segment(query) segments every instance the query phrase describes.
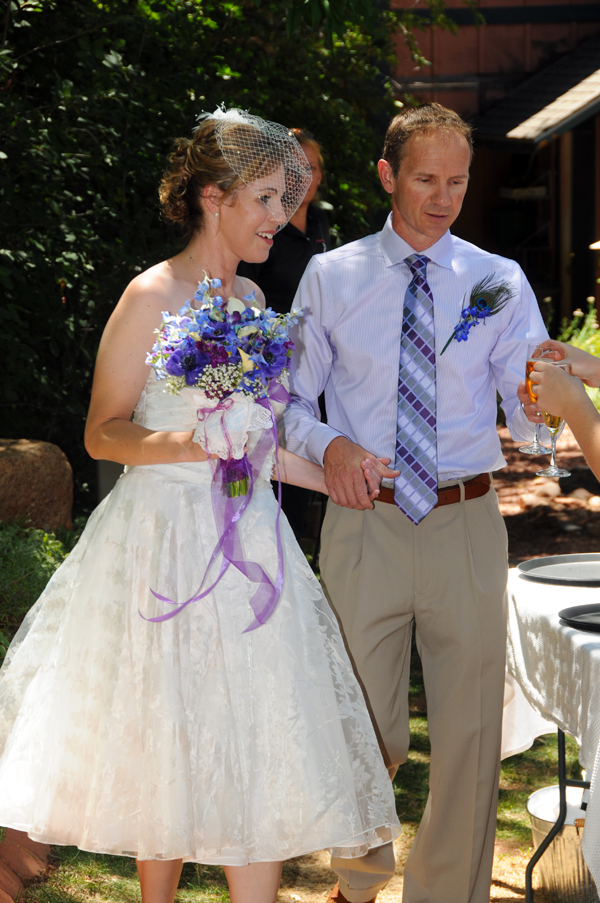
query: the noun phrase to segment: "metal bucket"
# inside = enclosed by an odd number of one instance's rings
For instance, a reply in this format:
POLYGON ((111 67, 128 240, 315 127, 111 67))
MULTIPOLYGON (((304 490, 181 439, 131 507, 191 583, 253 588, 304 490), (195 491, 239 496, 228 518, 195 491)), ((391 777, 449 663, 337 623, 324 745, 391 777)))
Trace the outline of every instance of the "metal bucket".
MULTIPOLYGON (((581 840, 584 827, 576 827, 575 821, 585 819, 585 811, 581 809, 582 789, 574 787, 566 787, 567 814, 564 826, 545 852, 536 866, 536 871, 539 875, 542 889, 552 895, 556 903, 600 903, 595 884, 583 859, 581 851, 581 840)), ((527 807, 532 823, 533 846, 536 850, 555 822, 559 812, 559 787, 556 785, 538 790, 529 797, 527 807)))

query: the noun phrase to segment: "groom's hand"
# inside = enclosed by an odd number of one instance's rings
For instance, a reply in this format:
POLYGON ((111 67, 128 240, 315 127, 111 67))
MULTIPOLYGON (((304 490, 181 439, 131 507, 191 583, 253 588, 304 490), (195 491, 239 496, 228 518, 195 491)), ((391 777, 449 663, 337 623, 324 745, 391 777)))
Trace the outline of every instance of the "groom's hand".
POLYGON ((347 438, 338 436, 328 445, 324 457, 324 476, 330 497, 335 504, 345 507, 361 510, 372 509, 376 491, 369 492, 364 470, 361 465, 367 458, 373 462, 372 471, 377 474, 379 481, 384 478, 393 479, 399 472, 388 468, 375 456, 347 438))

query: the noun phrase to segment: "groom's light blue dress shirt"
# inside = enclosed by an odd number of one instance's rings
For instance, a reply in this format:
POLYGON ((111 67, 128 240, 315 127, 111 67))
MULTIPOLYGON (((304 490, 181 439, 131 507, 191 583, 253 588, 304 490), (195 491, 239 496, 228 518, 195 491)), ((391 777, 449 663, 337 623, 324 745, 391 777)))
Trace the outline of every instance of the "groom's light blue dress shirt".
MULTIPOLYGON (((298 289, 293 307, 301 307, 304 315, 292 333, 296 346, 290 369, 291 400, 284 415, 285 443, 288 449, 321 465, 326 446, 341 434, 378 456, 394 459, 397 415, 399 362, 404 295, 411 277, 404 259, 415 252, 391 227, 391 214, 381 232, 312 258, 298 289), (324 391, 328 423, 320 422, 318 396, 324 391)), ((517 263, 485 251, 448 233, 423 252, 428 257, 427 280, 433 293, 437 371, 438 481, 452 480, 505 467, 496 428, 496 392, 500 394, 508 425, 514 439, 529 441, 534 433, 516 397, 517 386, 524 378, 527 344, 548 338, 534 293, 517 263), (502 311, 471 328, 467 341, 452 340, 443 355, 441 351, 453 332, 477 282, 489 275, 513 288, 514 296, 502 311)))

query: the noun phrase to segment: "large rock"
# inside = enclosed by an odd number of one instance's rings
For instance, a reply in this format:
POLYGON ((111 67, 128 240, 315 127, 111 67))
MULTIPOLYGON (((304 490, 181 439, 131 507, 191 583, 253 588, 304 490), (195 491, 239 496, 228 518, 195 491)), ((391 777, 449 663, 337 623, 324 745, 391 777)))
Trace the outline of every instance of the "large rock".
POLYGON ((72 469, 64 453, 56 445, 41 441, 0 439, 0 521, 7 521, 23 517, 27 526, 52 530, 59 526, 70 528, 72 524, 71 515, 73 496, 72 469))

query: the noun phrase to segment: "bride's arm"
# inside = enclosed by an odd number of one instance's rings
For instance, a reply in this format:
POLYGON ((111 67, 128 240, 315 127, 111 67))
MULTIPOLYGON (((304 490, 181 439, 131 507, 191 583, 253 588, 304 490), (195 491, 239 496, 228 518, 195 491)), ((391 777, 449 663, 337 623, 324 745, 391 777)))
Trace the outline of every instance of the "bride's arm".
MULTIPOLYGON (((329 495, 324 478, 324 472, 322 467, 290 452, 286 448, 279 447, 277 457, 280 479, 284 482, 320 492, 329 495)), ((376 499, 380 491, 380 478, 370 469, 365 469, 365 476, 371 501, 376 499)), ((274 479, 277 475, 274 471, 274 479)))
MULTIPOLYGON (((282 482, 294 485, 328 494, 323 475, 323 468, 318 465, 292 453, 280 446, 277 455, 277 462, 279 469, 279 476, 282 482)), ((277 479, 276 467, 273 467, 273 478, 277 479)))
POLYGON ((146 355, 155 340, 154 330, 161 325, 161 311, 165 305, 164 294, 157 290, 155 274, 149 271, 138 276, 127 288, 107 324, 101 340, 96 363, 91 400, 85 431, 85 446, 91 457, 129 465, 206 461, 206 454, 199 444, 192 442, 193 431, 187 432, 152 431, 130 421, 133 411, 148 376, 149 368, 145 363, 146 355))

